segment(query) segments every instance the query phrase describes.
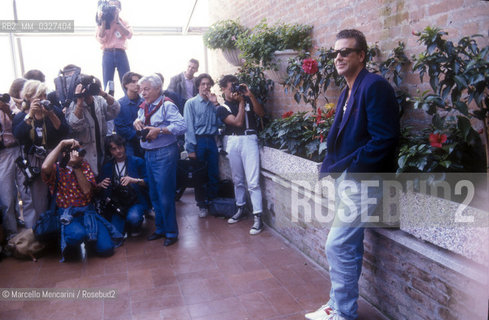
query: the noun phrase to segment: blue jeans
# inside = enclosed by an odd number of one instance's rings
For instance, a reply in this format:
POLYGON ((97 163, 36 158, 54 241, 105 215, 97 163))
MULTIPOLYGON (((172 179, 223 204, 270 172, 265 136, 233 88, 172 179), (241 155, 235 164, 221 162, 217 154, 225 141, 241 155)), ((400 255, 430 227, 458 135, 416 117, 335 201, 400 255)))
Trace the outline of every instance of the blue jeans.
POLYGON ((150 197, 155 213, 155 221, 156 229, 155 233, 164 235, 168 238, 173 238, 178 237, 178 227, 176 217, 175 199, 176 187, 176 174, 178 155, 177 143, 174 143, 168 146, 152 150, 146 150, 145 154, 146 168, 148 179, 150 197))
MULTIPOLYGON (((78 247, 81 243, 86 241, 87 236, 87 232, 83 220, 83 215, 80 215, 73 218, 70 224, 66 225, 64 231, 66 243, 68 247, 78 247)), ((97 255, 104 256, 109 256, 113 254, 115 246, 107 229, 104 225, 98 222, 97 229, 97 239, 94 245, 94 248, 97 255)))
POLYGON ((335 217, 326 242, 326 253, 329 265, 331 284, 330 299, 329 304, 345 318, 350 320, 358 318, 357 312, 358 306, 357 301, 359 294, 358 282, 362 271, 364 228, 368 222, 365 217, 371 217, 373 213, 377 208, 382 196, 382 187, 369 187, 368 197, 376 200, 377 204, 367 204, 365 193, 362 200, 362 191, 360 183, 352 179, 345 180, 345 172, 335 182, 335 192, 336 196, 335 203, 335 217), (342 186, 344 191, 343 197, 339 195, 342 191, 342 186))
POLYGON ((120 81, 122 88, 122 78, 124 74, 130 70, 129 63, 125 50, 119 49, 106 49, 103 53, 102 67, 103 69, 103 80, 102 89, 106 89, 104 88, 109 80, 114 80, 114 75, 116 67, 117 68, 120 81))
POLYGON ((128 211, 126 215, 125 219, 118 214, 114 214, 111 219, 111 222, 121 234, 124 234, 125 227, 127 221, 127 227, 128 231, 136 232, 140 228, 143 221, 143 216, 147 208, 145 205, 140 204, 136 204, 131 206, 128 211))
POLYGON ((209 136, 197 136, 196 156, 198 160, 207 162, 208 170, 208 176, 209 180, 207 184, 199 187, 195 187, 195 199, 199 207, 205 207, 208 205, 209 201, 217 197, 219 176, 219 167, 218 169, 219 156, 217 147, 214 136, 209 136))

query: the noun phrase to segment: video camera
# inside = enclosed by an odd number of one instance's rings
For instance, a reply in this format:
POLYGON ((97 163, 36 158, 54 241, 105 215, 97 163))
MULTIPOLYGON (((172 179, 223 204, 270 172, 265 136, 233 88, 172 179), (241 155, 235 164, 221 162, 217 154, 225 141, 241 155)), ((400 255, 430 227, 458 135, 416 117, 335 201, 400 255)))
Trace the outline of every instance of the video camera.
POLYGON ((232 93, 236 93, 243 94, 247 92, 246 87, 244 85, 237 83, 232 83, 231 87, 231 91, 232 93))
POLYGON ((111 22, 115 19, 116 12, 119 7, 120 10, 120 3, 119 1, 119 5, 114 5, 110 4, 110 1, 106 0, 99 0, 98 3, 98 11, 96 17, 96 21, 98 25, 101 25, 104 20, 105 22, 105 28, 110 30, 110 26, 111 22), (99 17, 98 12, 99 12, 103 13, 102 14, 99 20, 99 17))
POLYGON ((74 95, 76 84, 80 83, 80 79, 81 69, 74 65, 67 65, 64 69, 59 71, 58 77, 54 80, 56 91, 58 98, 64 108, 68 107, 74 99, 74 95))
POLYGON ((95 77, 91 76, 83 76, 77 85, 80 83, 82 84, 82 92, 74 95, 75 98, 82 98, 88 96, 95 96, 100 94, 100 89, 101 91, 100 85, 97 81, 95 77))
POLYGON ((72 148, 71 146, 67 146, 62 149, 62 150, 65 154, 61 160, 59 164, 59 167, 62 168, 66 168, 67 165, 70 159, 70 152, 73 151, 77 151, 80 157, 84 157, 86 154, 86 150, 82 148, 72 148))

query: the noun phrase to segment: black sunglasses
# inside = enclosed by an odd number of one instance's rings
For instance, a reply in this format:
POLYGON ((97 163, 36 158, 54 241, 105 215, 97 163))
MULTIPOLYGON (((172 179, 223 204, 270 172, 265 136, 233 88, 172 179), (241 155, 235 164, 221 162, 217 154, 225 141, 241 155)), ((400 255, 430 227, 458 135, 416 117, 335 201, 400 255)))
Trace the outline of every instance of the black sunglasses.
POLYGON ((361 49, 351 48, 343 48, 345 49, 337 50, 331 52, 334 57, 335 57, 339 54, 338 53, 343 57, 346 57, 352 53, 353 52, 358 52, 362 51, 361 49))

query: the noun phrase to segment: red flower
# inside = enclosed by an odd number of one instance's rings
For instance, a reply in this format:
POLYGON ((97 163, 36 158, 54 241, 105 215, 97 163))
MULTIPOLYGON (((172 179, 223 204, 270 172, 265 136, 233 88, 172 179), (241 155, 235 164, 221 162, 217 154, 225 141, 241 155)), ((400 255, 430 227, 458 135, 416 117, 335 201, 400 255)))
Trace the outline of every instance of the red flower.
POLYGON ((441 148, 443 143, 445 143, 447 140, 447 136, 444 134, 439 134, 431 133, 429 137, 429 140, 430 144, 432 147, 441 148))
POLYGON ((320 108, 318 108, 317 111, 316 120, 316 124, 319 124, 321 120, 321 118, 322 112, 320 108))
POLYGON ((333 108, 331 108, 327 113, 325 116, 327 120, 328 119, 331 118, 334 114, 335 113, 335 109, 333 108))
POLYGON ((315 59, 307 58, 309 59, 304 59, 303 62, 302 67, 305 73, 310 74, 314 74, 318 72, 318 63, 315 59))
POLYGON ((291 117, 293 115, 293 111, 287 111, 289 112, 285 112, 282 116, 283 120, 284 119, 291 117))

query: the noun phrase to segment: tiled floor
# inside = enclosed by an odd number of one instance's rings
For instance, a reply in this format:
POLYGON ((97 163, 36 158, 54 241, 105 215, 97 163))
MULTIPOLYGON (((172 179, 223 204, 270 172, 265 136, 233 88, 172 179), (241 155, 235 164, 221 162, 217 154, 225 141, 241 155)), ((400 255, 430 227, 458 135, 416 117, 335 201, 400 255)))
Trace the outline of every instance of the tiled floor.
MULTIPOLYGON (((110 258, 89 257, 86 263, 79 262, 59 263, 56 253, 48 254, 37 262, 21 261, 10 258, 0 262, 0 287, 17 288, 109 288, 117 290, 117 298, 104 300, 60 300, 0 302, 0 319, 46 320, 51 319, 111 319, 119 320, 132 319, 213 320, 304 319, 304 312, 313 310, 326 301, 330 284, 326 272, 309 261, 270 229, 257 236, 250 236, 248 232, 251 225, 251 218, 234 225, 228 225, 225 220, 213 217, 199 218, 192 191, 187 191, 177 205, 177 212, 181 238, 174 246, 164 247, 161 240, 146 242, 145 237, 152 231, 153 221, 149 221, 141 238, 129 238, 110 258)), ((385 319, 365 302, 360 301, 360 319, 367 320, 385 319)))

